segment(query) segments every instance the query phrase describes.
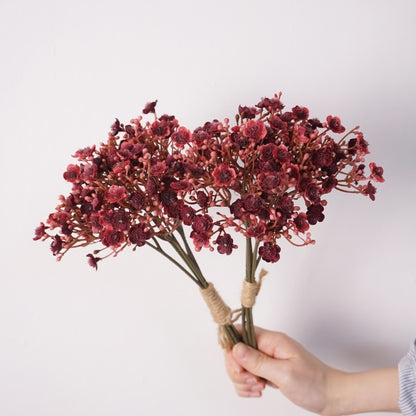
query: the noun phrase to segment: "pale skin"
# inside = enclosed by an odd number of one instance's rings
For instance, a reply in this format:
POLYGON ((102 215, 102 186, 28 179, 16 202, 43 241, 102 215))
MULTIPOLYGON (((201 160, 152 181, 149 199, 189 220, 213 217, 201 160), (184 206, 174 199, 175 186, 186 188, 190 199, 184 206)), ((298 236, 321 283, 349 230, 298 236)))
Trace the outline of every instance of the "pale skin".
POLYGON ((399 391, 398 370, 394 367, 354 373, 346 372, 328 366, 313 355, 297 342, 283 333, 269 331, 261 328, 256 328, 256 335, 258 346, 258 351, 251 348, 241 343, 225 353, 226 368, 229 376, 234 384, 238 395, 244 397, 260 397, 267 384, 277 388, 290 400, 295 404, 309 411, 325 416, 350 415, 360 413, 381 411, 400 412, 398 407, 399 391))

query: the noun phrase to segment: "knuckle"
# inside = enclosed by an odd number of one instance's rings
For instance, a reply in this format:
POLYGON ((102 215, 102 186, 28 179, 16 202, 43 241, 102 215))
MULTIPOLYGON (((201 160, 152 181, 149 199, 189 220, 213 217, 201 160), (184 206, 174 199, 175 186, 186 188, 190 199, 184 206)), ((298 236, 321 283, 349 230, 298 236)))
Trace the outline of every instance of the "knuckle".
POLYGON ((253 363, 253 372, 256 373, 256 374, 261 372, 264 367, 265 362, 266 358, 263 354, 256 354, 256 356, 253 363))

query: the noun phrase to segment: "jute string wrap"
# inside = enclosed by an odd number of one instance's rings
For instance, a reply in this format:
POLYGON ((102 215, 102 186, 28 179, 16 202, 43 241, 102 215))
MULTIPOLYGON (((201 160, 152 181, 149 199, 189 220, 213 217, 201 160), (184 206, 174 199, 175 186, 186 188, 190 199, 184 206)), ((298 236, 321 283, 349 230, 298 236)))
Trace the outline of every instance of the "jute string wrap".
POLYGON ((203 289, 201 287, 201 293, 204 299, 210 310, 212 316, 215 322, 219 325, 224 325, 232 323, 232 310, 228 307, 220 296, 212 283, 209 283, 207 288, 203 289))
POLYGON ((218 324, 218 341, 222 348, 226 349, 230 347, 230 341, 227 337, 224 329, 224 325, 228 325, 233 323, 233 312, 225 303, 217 291, 212 283, 208 283, 208 287, 200 289, 202 295, 210 311, 214 321, 218 324))
POLYGON ((252 308, 254 305, 262 284, 262 280, 268 272, 262 268, 259 274, 258 281, 251 283, 244 279, 241 296, 241 303, 243 307, 248 308, 252 308))

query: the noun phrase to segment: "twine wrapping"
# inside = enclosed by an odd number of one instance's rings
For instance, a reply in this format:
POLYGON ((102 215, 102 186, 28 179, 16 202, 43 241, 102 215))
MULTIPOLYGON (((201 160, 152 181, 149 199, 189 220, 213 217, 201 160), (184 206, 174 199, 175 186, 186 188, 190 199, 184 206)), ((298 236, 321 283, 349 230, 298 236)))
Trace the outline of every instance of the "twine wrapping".
POLYGON ((243 307, 248 308, 252 308, 256 302, 256 298, 261 288, 263 278, 268 272, 262 268, 259 274, 258 281, 253 282, 249 282, 246 280, 243 281, 243 284, 241 296, 241 303, 243 307))
POLYGON ((218 341, 222 348, 226 349, 230 348, 231 343, 226 334, 224 329, 224 325, 229 325, 233 323, 233 313, 229 307, 225 303, 217 291, 212 283, 208 283, 208 287, 200 289, 202 296, 210 311, 214 321, 218 324, 218 341))
POLYGON ((206 303, 209 308, 214 321, 219 325, 224 325, 232 323, 232 311, 225 303, 216 290, 213 284, 209 283, 207 288, 201 288, 201 293, 206 303))

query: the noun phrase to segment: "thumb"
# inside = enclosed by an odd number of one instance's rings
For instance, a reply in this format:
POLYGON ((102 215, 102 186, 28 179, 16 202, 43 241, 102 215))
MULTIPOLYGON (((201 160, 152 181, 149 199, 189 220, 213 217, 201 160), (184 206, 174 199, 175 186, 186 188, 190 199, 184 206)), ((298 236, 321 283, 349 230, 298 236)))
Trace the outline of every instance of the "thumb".
POLYGON ((251 373, 262 378, 266 379, 275 383, 277 374, 278 368, 276 360, 261 352, 242 343, 237 343, 233 348, 232 353, 235 360, 244 368, 251 373))

